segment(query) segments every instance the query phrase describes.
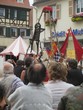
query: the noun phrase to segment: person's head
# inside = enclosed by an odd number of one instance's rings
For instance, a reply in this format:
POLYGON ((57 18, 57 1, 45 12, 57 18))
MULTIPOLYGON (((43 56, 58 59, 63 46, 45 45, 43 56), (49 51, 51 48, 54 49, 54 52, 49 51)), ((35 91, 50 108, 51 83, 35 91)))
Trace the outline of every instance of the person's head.
POLYGON ((16 65, 19 66, 23 66, 24 65, 24 61, 22 60, 17 60, 16 65))
POLYGON ((13 64, 12 64, 8 62, 4 62, 3 69, 4 74, 13 74, 14 72, 14 68, 13 64))
POLYGON ((6 99, 5 92, 5 88, 0 81, 0 110, 4 110, 4 108, 6 105, 6 99))
POLYGON ((6 61, 12 64, 12 59, 9 59, 6 61))
POLYGON ((26 57, 24 63, 26 66, 27 67, 28 67, 32 64, 33 60, 31 57, 26 57))
POLYGON ((67 72, 67 68, 63 63, 57 62, 51 62, 48 67, 48 69, 49 79, 52 80, 56 81, 57 80, 61 80, 66 81, 67 72))
POLYGON ((28 77, 27 75, 29 82, 31 82, 37 84, 37 85, 43 82, 46 77, 46 69, 45 65, 41 64, 42 63, 38 63, 36 64, 32 64, 29 69, 28 73, 28 77))
POLYGON ((78 68, 77 67, 77 63, 78 64, 77 60, 74 59, 70 59, 68 62, 68 64, 69 68, 74 69, 78 68))

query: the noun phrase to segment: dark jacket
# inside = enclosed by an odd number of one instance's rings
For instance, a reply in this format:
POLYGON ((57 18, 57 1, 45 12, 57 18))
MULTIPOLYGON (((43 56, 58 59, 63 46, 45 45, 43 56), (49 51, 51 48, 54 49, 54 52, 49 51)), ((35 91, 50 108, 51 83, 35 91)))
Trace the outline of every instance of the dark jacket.
POLYGON ((14 74, 18 77, 20 78, 21 74, 24 69, 24 67, 20 66, 15 66, 14 69, 14 74))
POLYGON ((76 86, 80 85, 83 81, 83 77, 82 72, 78 69, 70 69, 69 71, 68 69, 67 82, 72 84, 76 86))

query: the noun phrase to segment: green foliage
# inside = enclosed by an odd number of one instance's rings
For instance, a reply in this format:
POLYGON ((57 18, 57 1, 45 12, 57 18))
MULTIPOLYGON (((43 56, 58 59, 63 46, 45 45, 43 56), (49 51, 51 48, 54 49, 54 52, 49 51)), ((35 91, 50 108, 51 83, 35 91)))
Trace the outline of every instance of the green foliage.
POLYGON ((49 25, 53 26, 57 23, 57 19, 53 20, 50 21, 50 20, 45 21, 45 25, 47 26, 51 26, 49 25))
POLYGON ((77 17, 73 17, 70 19, 74 22, 82 21, 83 20, 83 16, 75 16, 77 17))

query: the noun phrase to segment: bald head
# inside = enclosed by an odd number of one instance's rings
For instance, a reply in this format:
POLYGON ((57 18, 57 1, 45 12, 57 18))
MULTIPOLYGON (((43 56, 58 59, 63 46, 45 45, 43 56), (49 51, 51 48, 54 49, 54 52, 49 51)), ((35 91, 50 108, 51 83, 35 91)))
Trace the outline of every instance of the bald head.
POLYGON ((34 64, 30 66, 28 73, 28 77, 27 75, 29 82, 32 82, 36 84, 40 84, 43 80, 44 82, 44 80, 46 76, 46 68, 43 64, 39 63, 38 64, 34 64))
POLYGON ((42 66, 40 63, 34 65, 34 70, 37 71, 41 70, 42 66))
POLYGON ((13 64, 12 64, 8 62, 4 62, 3 69, 4 73, 7 74, 5 73, 12 74, 14 70, 14 68, 13 64))

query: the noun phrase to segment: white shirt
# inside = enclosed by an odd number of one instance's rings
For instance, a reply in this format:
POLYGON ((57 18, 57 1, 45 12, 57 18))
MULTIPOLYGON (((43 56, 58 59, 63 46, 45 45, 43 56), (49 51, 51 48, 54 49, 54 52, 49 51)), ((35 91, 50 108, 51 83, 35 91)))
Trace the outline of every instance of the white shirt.
POLYGON ((74 85, 66 83, 66 82, 59 80, 54 81, 50 80, 52 81, 48 81, 47 85, 46 83, 45 85, 49 92, 51 93, 53 101, 52 103, 53 105, 53 109, 56 110, 57 110, 58 105, 62 96, 64 96, 65 92, 66 94, 67 89, 71 88, 69 87, 74 87, 74 85))

